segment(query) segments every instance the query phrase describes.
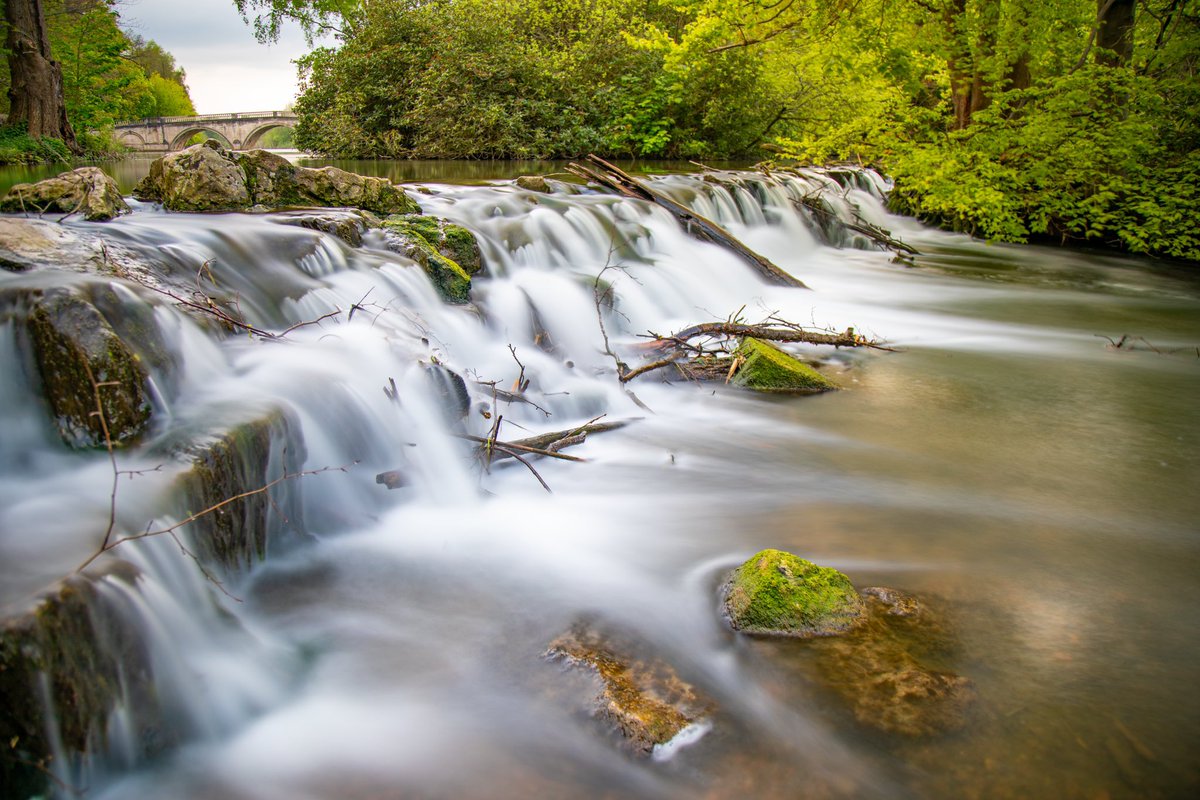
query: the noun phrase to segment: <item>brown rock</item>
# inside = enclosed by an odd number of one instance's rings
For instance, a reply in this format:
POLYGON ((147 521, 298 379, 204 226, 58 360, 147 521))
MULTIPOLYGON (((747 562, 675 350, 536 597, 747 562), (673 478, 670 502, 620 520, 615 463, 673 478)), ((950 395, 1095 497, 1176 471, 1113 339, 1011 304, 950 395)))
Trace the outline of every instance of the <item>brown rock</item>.
POLYGON ((12 187, 0 203, 0 212, 47 212, 80 213, 84 219, 91 221, 107 221, 130 211, 115 181, 97 167, 82 167, 33 184, 19 184, 12 187))

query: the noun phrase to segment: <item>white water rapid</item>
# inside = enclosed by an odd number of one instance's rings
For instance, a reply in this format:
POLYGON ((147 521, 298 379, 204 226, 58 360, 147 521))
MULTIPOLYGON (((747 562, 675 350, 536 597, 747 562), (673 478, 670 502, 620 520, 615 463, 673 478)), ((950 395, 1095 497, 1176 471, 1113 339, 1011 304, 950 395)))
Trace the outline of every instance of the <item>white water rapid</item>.
MULTIPOLYGON (((275 420, 270 476, 290 460, 314 474, 288 479, 273 492, 266 557, 247 568, 207 577, 181 547, 198 548, 190 528, 122 545, 96 563, 130 561, 139 577, 98 577, 94 613, 138 630, 145 657, 120 676, 120 700, 85 755, 58 750, 51 791, 62 797, 296 799, 608 797, 1020 797, 1177 796, 1200 783, 1193 747, 1200 739, 1200 700, 1185 688, 1197 656, 1200 458, 1197 360, 1181 350, 1200 343, 1200 287, 1195 278, 1131 258, 983 244, 886 213, 882 178, 855 170, 838 176, 732 173, 656 177, 653 185, 718 223, 811 288, 770 287, 731 252, 691 237, 659 206, 597 193, 529 193, 504 180, 482 186, 428 185, 421 207, 476 234, 486 263, 466 307, 444 304, 424 273, 368 233, 361 248, 265 214, 168 214, 145 205, 102 229, 111 245, 235 297, 244 321, 275 333, 314 319, 277 342, 222 329, 128 279, 45 272, 0 275, 0 288, 54 280, 113 289, 124 308, 153 318, 166 357, 152 368, 154 423, 144 444, 120 452, 113 524, 120 535, 169 526, 196 509, 179 507, 177 447, 265 416, 275 420), (819 681, 803 645, 742 638, 721 620, 716 590, 729 569, 768 546, 844 570, 858 586, 893 585, 938 598, 961 632, 944 665, 972 679, 978 698, 966 729, 944 738, 898 742, 866 729, 819 681), (887 342, 896 352, 797 347, 845 389, 814 397, 761 396, 654 372, 621 386, 605 344, 635 366, 642 336, 735 317, 754 323, 774 315, 812 328, 855 331, 887 342), (646 642, 712 702, 704 723, 649 760, 631 757, 587 707, 592 686, 542 653, 580 617, 599 618, 646 642), (467 433, 485 437, 500 414, 502 440, 575 427, 596 418, 631 423, 567 451, 587 461, 532 460, 551 492, 511 458, 484 471, 445 413, 458 400, 434 364, 464 377, 468 391, 467 433), (879 224, 923 253, 907 266, 845 227, 815 219, 797 201, 823 186, 839 219, 879 224), (494 398, 491 384, 511 392, 523 372, 528 403, 494 398), (1158 350, 1105 347, 1127 332, 1158 350), (160 720, 150 741, 139 723, 149 702, 160 720), (375 475, 397 469, 405 484, 389 491, 375 475)), ((108 525, 114 473, 105 452, 66 450, 41 405, 17 324, 0 318, 0 599, 12 613, 94 552, 108 525)))

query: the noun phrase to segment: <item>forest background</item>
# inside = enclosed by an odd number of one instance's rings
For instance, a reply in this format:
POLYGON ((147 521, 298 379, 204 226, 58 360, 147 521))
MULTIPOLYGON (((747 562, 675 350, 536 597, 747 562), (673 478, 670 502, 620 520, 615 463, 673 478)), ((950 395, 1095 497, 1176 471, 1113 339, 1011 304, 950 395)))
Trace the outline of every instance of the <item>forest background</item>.
MULTIPOLYGON (((231 0, 267 42, 288 22, 299 22, 317 46, 300 63, 298 147, 334 158, 554 158, 593 153, 617 157, 824 163, 849 161, 875 167, 895 180, 892 207, 944 226, 1005 242, 1037 239, 1102 245, 1200 261, 1200 0, 231 0)), ((154 67, 137 51, 160 47, 122 35, 109 3, 98 0, 42 0, 68 95, 68 114, 76 129, 101 131, 117 119, 175 113, 152 87, 185 83, 169 54, 154 67), (90 5, 114 17, 110 36, 75 25, 49 11, 90 5)))

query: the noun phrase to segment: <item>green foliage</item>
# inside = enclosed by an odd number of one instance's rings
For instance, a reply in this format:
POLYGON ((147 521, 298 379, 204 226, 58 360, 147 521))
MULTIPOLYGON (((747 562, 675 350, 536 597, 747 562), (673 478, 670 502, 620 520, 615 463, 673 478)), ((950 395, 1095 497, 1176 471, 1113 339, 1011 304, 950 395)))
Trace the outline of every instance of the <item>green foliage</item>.
POLYGON ((432 0, 378 0, 367 6, 339 49, 318 48, 302 61, 302 94, 295 107, 301 118, 296 139, 303 149, 344 157, 548 157, 593 152, 624 155, 689 156, 730 155, 756 145, 779 111, 750 53, 718 54, 697 64, 674 58, 662 38, 680 34, 686 18, 671 6, 628 0, 432 0))
POLYGON ((873 34, 859 38, 847 23, 811 51, 823 68, 830 113, 802 115, 793 135, 779 139, 785 154, 804 160, 852 159, 876 164, 895 179, 892 207, 945 226, 995 240, 1021 242, 1036 239, 1100 244, 1194 260, 1200 260, 1200 213, 1195 188, 1200 177, 1200 84, 1196 77, 1200 34, 1195 3, 1153 2, 1142 4, 1131 62, 1112 64, 1089 45, 1097 4, 1073 0, 1055 0, 1049 3, 949 2, 939 15, 916 3, 900 13, 880 0, 857 8, 857 30, 873 22, 873 34))
MULTIPOLYGON (((195 115, 184 81, 184 71, 176 66, 174 57, 154 42, 126 34, 121 28, 115 2, 108 0, 41 0, 52 51, 62 70, 64 99, 68 115, 86 157, 98 158, 123 151, 111 134, 114 123, 153 116, 195 115)), ((8 133, 4 140, 13 142, 0 148, 0 163, 60 160, 54 143, 33 146, 8 133)), ((9 79, 7 70, 0 70, 0 95, 6 96, 9 79)))
POLYGON ((0 126, 0 164, 68 163, 72 159, 72 155, 63 142, 57 139, 32 137, 28 135, 26 127, 22 125, 0 126))

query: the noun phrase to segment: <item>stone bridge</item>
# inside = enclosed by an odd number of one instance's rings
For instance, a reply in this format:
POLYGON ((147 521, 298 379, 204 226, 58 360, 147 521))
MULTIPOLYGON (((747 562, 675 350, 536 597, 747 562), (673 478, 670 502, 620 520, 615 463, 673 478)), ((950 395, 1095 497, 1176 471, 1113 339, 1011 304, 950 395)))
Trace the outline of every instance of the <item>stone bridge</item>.
POLYGON ((266 111, 177 117, 158 117, 114 125, 114 136, 132 151, 145 152, 168 152, 183 149, 192 137, 201 132, 213 134, 226 145, 234 149, 254 149, 265 132, 280 127, 294 127, 298 119, 291 111, 266 111))

